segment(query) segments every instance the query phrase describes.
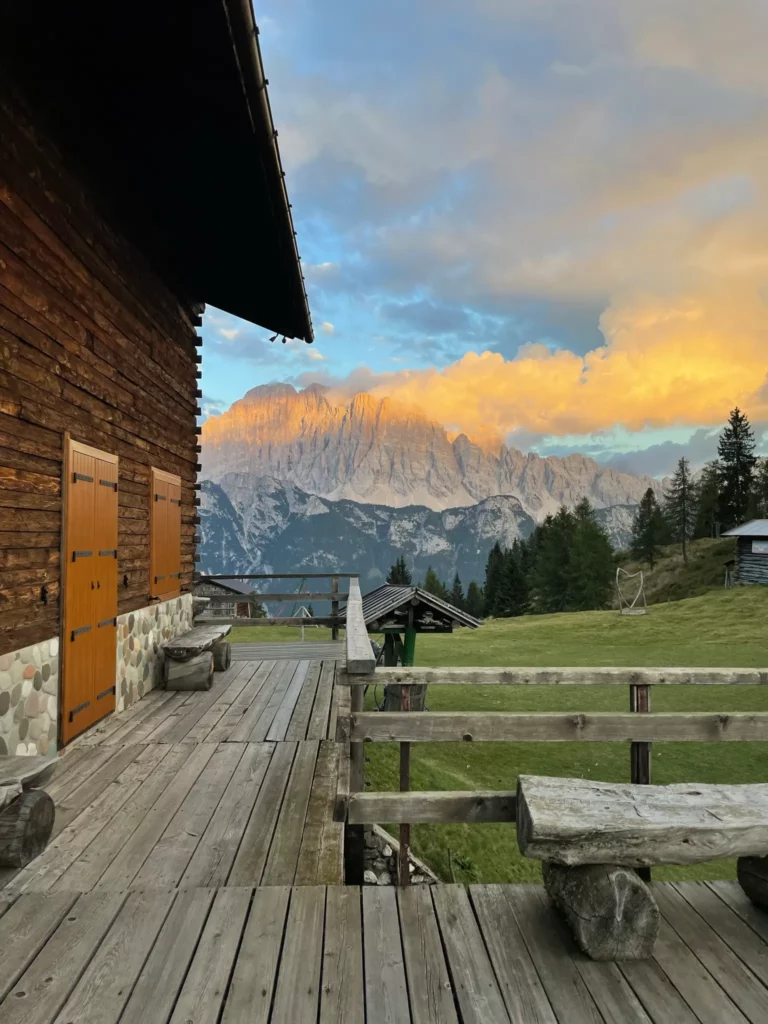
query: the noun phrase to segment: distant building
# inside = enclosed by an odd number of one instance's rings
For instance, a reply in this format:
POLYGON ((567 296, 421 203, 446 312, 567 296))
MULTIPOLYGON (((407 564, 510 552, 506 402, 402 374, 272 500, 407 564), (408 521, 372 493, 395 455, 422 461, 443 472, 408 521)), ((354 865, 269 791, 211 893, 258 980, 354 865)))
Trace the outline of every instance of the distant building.
POLYGON ((252 601, 247 599, 255 594, 250 586, 235 579, 220 579, 216 580, 201 580, 194 585, 194 593, 196 597, 204 597, 217 599, 212 603, 216 606, 203 614, 213 615, 219 617, 250 617, 252 601))
POLYGON ((756 519, 723 533, 723 537, 735 537, 737 541, 737 549, 734 582, 742 584, 768 584, 768 519, 756 519))

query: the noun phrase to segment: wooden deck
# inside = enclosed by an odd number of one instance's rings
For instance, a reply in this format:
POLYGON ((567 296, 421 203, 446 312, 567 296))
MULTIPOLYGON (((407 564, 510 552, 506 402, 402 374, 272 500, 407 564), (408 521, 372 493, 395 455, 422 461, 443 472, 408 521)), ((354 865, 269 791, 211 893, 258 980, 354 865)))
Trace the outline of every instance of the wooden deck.
POLYGON ((0 902, 0 946, 3 950, 0 1014, 3 1024, 171 1024, 344 1022, 348 1024, 510 1024, 763 1024, 768 1018, 766 921, 732 883, 656 885, 664 919, 654 960, 622 965, 590 962, 577 952, 566 929, 537 886, 416 886, 409 889, 336 887, 235 887, 176 890, 29 893, 0 902))
POLYGON ((45 853, 21 871, 0 874, 0 1021, 4 1024, 267 1024, 640 1024, 764 1024, 768 1019, 768 915, 754 908, 735 883, 655 884, 663 921, 653 960, 631 964, 594 963, 583 956, 539 885, 345 887, 342 883, 343 826, 332 821, 338 770, 349 746, 335 741, 337 723, 349 714, 349 687, 335 687, 335 661, 235 662, 207 694, 154 691, 130 710, 97 727, 64 754, 47 788, 57 803, 55 834, 45 853))
POLYGON ((173 693, 157 690, 127 711, 94 728, 63 756, 46 788, 56 802, 55 832, 45 852, 22 871, 0 870, 0 883, 16 892, 40 892, 226 886, 342 884, 343 880, 343 825, 332 821, 340 757, 345 757, 345 747, 334 742, 339 705, 346 691, 334 688, 336 663, 332 661, 237 662, 219 676, 208 693, 173 693))

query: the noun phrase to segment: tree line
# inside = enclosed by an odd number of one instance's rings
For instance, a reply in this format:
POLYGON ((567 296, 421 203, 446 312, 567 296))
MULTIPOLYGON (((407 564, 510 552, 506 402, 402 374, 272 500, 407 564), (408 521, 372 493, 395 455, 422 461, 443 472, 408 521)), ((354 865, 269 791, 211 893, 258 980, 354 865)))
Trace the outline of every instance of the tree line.
POLYGON ((768 460, 755 457, 755 437, 747 416, 736 407, 731 413, 718 442, 718 458, 705 465, 697 479, 692 473, 688 460, 684 457, 679 460, 669 486, 659 502, 652 489, 648 489, 640 503, 633 525, 631 551, 634 556, 653 567, 663 544, 680 543, 683 559, 687 562, 689 540, 719 536, 721 532, 754 518, 768 518, 768 460))
MULTIPOLYGON (((530 614, 602 609, 611 603, 618 557, 589 500, 584 497, 572 510, 564 506, 537 525, 529 538, 515 541, 508 549, 496 541, 487 558, 484 585, 471 581, 465 592, 457 573, 450 588, 429 566, 420 587, 479 618, 483 616, 508 617, 530 614)), ((650 487, 641 500, 633 523, 631 553, 653 567, 662 546, 678 542, 687 561, 687 543, 694 538, 718 536, 720 532, 751 518, 768 517, 768 461, 756 458, 754 433, 745 414, 737 408, 732 411, 718 442, 718 458, 704 467, 697 480, 693 475, 688 460, 682 457, 660 501, 650 487)), ((402 555, 391 569, 386 582, 412 586, 412 575, 402 555)))

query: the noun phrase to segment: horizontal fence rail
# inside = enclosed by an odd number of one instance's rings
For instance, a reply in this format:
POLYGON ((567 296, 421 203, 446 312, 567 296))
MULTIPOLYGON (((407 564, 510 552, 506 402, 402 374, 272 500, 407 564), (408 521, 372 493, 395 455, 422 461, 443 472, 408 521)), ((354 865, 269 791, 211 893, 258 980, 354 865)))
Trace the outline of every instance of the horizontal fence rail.
POLYGON ((352 824, 369 824, 383 822, 395 824, 464 823, 514 822, 516 818, 516 791, 471 791, 415 792, 405 792, 357 793, 349 797, 347 821, 352 824))
MULTIPOLYGON (((768 669, 648 667, 637 668, 599 667, 532 668, 528 667, 500 668, 392 668, 380 667, 376 669, 376 684, 407 686, 438 685, 643 685, 768 685, 768 669)), ((340 682, 350 685, 366 684, 371 681, 341 674, 340 682)))
POLYGON ((209 583, 234 581, 300 579, 330 580, 332 590, 311 592, 279 592, 255 591, 248 593, 238 593, 206 595, 198 593, 197 597, 205 597, 208 602, 208 609, 200 618, 212 624, 233 624, 250 627, 283 626, 331 626, 333 640, 337 640, 344 617, 339 608, 340 599, 346 599, 347 595, 339 591, 339 579, 347 579, 359 589, 357 574, 331 572, 327 573, 283 573, 231 575, 196 575, 195 587, 209 583), (331 602, 331 615, 277 616, 252 617, 226 613, 216 614, 216 607, 248 604, 252 602, 265 603, 290 602, 303 604, 321 600, 331 602))
POLYGON ((712 741, 768 741, 768 712, 750 713, 665 712, 640 714, 619 712, 573 713, 545 712, 531 713, 485 712, 468 713, 460 712, 365 712, 352 715, 350 737, 353 742, 563 742, 574 741, 597 742, 712 741))

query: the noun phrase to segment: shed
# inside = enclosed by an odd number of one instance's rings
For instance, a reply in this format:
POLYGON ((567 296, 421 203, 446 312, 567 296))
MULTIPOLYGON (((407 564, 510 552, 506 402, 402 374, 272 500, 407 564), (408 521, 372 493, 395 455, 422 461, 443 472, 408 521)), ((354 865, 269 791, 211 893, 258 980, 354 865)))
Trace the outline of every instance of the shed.
POLYGON ((406 665, 414 664, 415 636, 419 633, 451 633, 456 627, 478 628, 481 623, 466 612, 417 586, 385 584, 363 596, 363 615, 368 631, 385 634, 385 664, 396 664, 399 653, 399 639, 401 632, 405 637, 402 652, 402 663, 406 665))
POLYGON ((276 334, 312 341, 311 323, 250 0, 135 0, 126 6, 93 0, 10 1, 0 5, 0 562, 4 593, 0 613, 0 706, 11 724, 0 738, 0 754, 46 754, 112 712, 129 706, 161 680, 161 643, 186 630, 192 622, 192 583, 197 550, 201 337, 195 332, 207 302, 276 334), (29 699, 15 681, 28 665, 36 665, 45 700, 29 699))
POLYGON ((723 533, 722 537, 735 537, 737 541, 736 564, 734 582, 746 585, 761 584, 768 584, 768 519, 755 519, 723 533))
POLYGON ((215 610, 212 614, 222 617, 226 616, 247 618, 251 616, 251 600, 243 600, 243 598, 254 598, 255 594, 251 586, 236 579, 224 579, 208 580, 202 579, 194 584, 194 592, 196 597, 227 599, 217 601, 215 610))

